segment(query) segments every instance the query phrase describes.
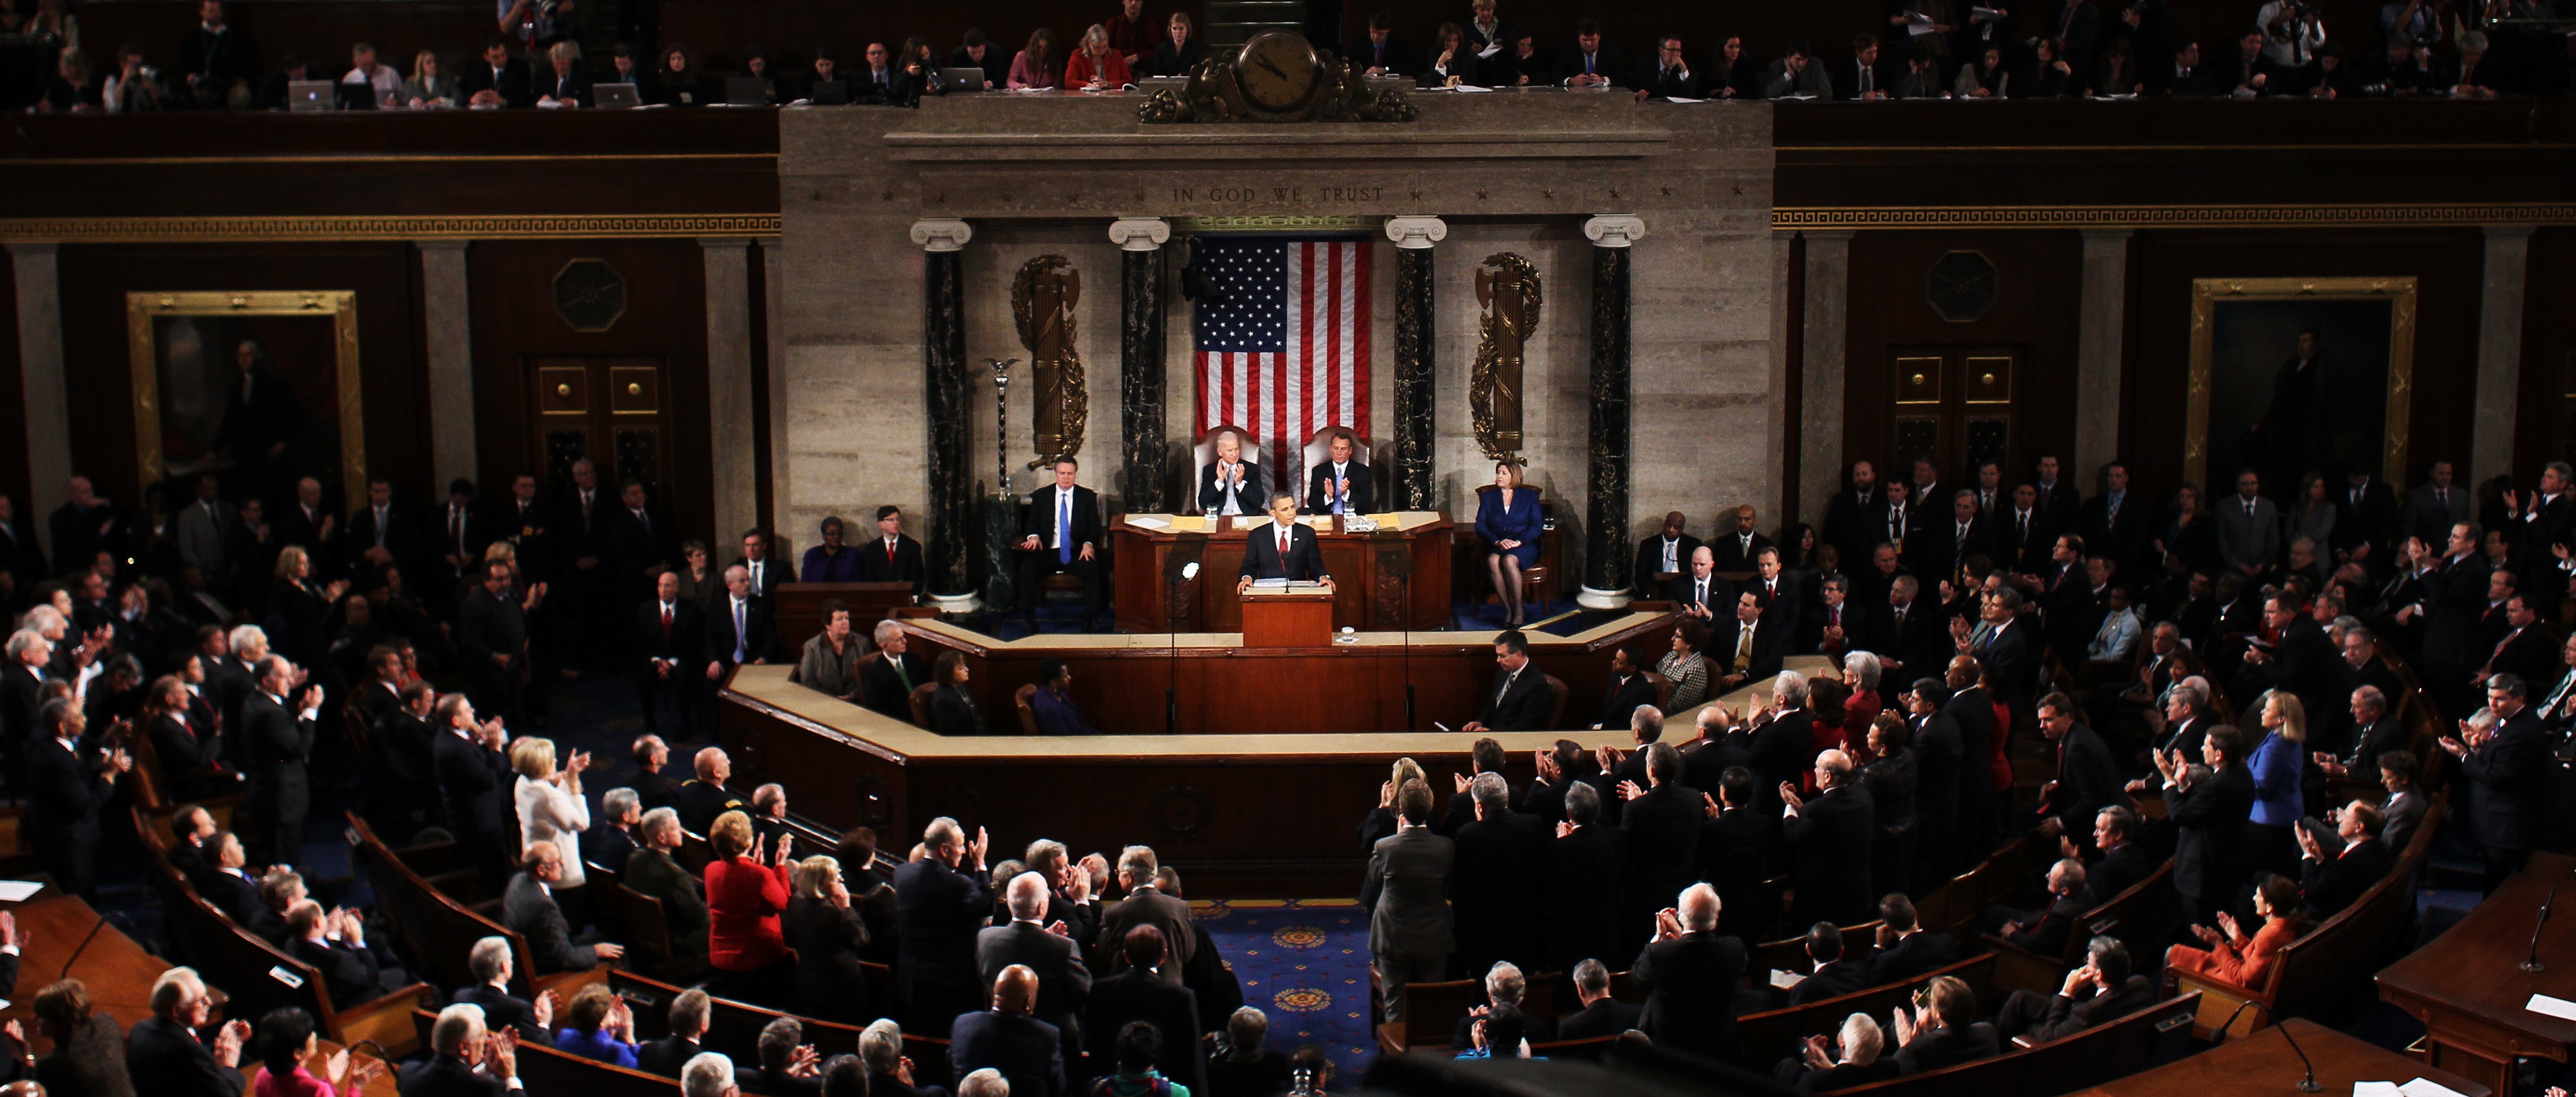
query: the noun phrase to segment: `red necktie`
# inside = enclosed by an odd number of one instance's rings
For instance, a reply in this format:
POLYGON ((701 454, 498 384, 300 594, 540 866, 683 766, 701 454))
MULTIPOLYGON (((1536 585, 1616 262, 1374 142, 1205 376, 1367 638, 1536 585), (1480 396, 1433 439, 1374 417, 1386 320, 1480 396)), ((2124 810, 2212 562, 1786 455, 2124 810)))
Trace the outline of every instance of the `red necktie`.
POLYGON ((887 551, 890 565, 894 563, 896 556, 896 544, 889 539, 887 542, 887 551))
POLYGON ((665 603, 661 612, 661 626, 664 642, 667 646, 672 640, 673 612, 669 604, 665 603))
POLYGON ((1290 537, 1288 531, 1283 528, 1279 535, 1279 552, 1283 573, 1285 575, 1286 562, 1289 552, 1290 537))

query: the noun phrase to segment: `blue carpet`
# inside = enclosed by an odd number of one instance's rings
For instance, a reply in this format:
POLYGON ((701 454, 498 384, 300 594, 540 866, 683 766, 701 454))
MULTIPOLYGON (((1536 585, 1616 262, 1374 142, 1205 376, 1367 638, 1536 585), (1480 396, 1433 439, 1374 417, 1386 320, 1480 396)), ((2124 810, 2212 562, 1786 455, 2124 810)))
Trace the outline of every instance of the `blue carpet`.
POLYGON ((1264 1047, 1285 1055, 1308 1043, 1321 1045, 1334 1064, 1336 1078, 1355 1082, 1364 1076, 1376 1053, 1376 1041, 1369 1027, 1369 915, 1351 899, 1291 900, 1192 901, 1193 917, 1204 923, 1241 983, 1246 1004, 1262 1010, 1271 1021, 1264 1047))

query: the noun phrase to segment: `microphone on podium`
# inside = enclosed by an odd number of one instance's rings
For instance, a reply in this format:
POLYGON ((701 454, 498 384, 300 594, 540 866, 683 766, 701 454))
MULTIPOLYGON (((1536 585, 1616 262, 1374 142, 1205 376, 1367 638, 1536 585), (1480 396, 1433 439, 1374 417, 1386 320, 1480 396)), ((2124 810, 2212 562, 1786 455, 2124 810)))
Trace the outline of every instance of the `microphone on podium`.
POLYGON ((2518 966, 2520 970, 2527 973, 2537 973, 2543 971, 2544 967, 2538 958, 2537 951, 2542 933, 2551 915, 2559 885, 2554 885, 2539 910, 2536 923, 2531 936, 2526 960, 2518 966))
MULTIPOLYGON (((2294 1087, 2302 1093, 2319 1093, 2322 1088, 2315 1078, 2313 1063, 2292 1037, 2285 1024, 2275 1024, 2275 1028, 2301 1060, 2305 1071, 2303 1079, 2294 1087)), ((2243 1000, 2221 1025, 2216 1030, 2216 1037, 2223 1042, 2232 1026, 2245 1010, 2255 1004, 2255 999, 2248 998, 2243 1000)))

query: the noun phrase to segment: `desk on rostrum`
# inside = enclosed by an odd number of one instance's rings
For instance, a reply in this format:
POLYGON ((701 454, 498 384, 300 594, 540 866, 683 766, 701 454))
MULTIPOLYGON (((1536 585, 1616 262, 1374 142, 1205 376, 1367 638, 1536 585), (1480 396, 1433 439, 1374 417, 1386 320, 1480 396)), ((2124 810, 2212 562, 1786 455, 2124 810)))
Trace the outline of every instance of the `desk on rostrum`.
MULTIPOLYGON (((1127 515, 1112 524, 1116 625, 1122 633, 1233 632, 1242 628, 1241 603, 1233 596, 1248 533, 1270 520, 1262 516, 1220 517, 1213 533, 1202 515, 1127 515), (1198 577, 1179 586, 1177 603, 1169 569, 1173 556, 1195 547, 1201 552, 1198 577)), ((1350 533, 1340 517, 1320 516, 1300 519, 1315 530, 1325 570, 1337 580, 1332 627, 1393 630, 1443 628, 1450 623, 1452 524, 1438 512, 1422 511, 1374 515, 1378 530, 1350 533), (1400 578, 1389 554, 1403 556, 1410 578, 1400 578)))
POLYGON ((1267 649, 1324 647, 1332 643, 1334 595, 1319 588, 1288 590, 1253 589, 1239 595, 1244 648, 1267 649))
POLYGON ((2457 924, 2377 974, 2380 997, 2425 1023, 2432 1065, 2462 1074, 2501 1093, 2509 1092, 2515 1058, 2540 1058, 2566 1063, 2576 1045, 2576 1023, 2525 1009, 2534 992, 2576 1001, 2576 857, 2536 852, 2527 864, 2457 924), (2542 925, 2538 912, 2555 890, 2571 906, 2542 925), (2529 957, 2535 929, 2539 930, 2539 972, 2523 972, 2519 966, 2529 957))
POLYGON ((2497 1092, 2470 1079, 2428 1067, 2418 1061, 2303 1019, 2290 1019, 2198 1054, 2088 1090, 2080 1097, 2295 1097, 2306 1072, 2298 1052, 2314 1064, 2321 1095, 2348 1097, 2357 1081, 2381 1081, 2402 1084, 2421 1077, 2469 1097, 2492 1097, 2497 1092))

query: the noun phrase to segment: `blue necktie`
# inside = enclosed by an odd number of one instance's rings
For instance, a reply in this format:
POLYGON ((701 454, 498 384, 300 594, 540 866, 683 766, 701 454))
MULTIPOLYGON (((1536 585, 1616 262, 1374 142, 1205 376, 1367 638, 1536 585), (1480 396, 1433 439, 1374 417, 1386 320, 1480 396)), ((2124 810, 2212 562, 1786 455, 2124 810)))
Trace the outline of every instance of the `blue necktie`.
POLYGON ((1334 495, 1331 513, 1335 515, 1344 514, 1344 501, 1345 497, 1342 488, 1340 475, 1335 475, 1334 495))
POLYGON ((1073 558, 1073 551, 1070 541, 1070 493, 1060 491, 1058 495, 1058 513, 1057 536, 1060 562, 1069 564, 1073 558))
POLYGON ((747 629, 746 616, 746 601, 736 600, 733 606, 733 616, 736 634, 736 642, 734 646, 733 661, 738 664, 747 662, 745 646, 747 629))

